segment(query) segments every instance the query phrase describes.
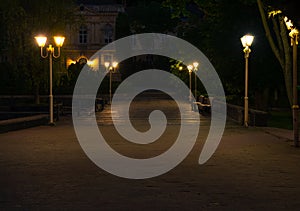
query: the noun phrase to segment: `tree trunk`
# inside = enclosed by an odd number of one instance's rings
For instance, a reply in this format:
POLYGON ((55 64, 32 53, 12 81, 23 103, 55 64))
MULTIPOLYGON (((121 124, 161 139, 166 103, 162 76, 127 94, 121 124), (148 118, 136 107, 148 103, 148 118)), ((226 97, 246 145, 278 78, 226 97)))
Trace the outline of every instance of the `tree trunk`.
POLYGON ((279 28, 275 26, 274 25, 274 30, 278 30, 280 31, 275 31, 276 36, 280 35, 281 39, 282 40, 277 39, 278 45, 276 45, 273 38, 271 34, 269 24, 268 26, 266 15, 264 10, 262 1, 261 0, 257 0, 257 3, 261 17, 262 22, 265 30, 267 39, 274 54, 280 64, 283 73, 287 95, 290 105, 292 105, 293 96, 292 89, 293 84, 292 79, 292 63, 291 50, 288 37, 287 35, 287 31, 283 18, 281 17, 278 18, 279 24, 279 28))

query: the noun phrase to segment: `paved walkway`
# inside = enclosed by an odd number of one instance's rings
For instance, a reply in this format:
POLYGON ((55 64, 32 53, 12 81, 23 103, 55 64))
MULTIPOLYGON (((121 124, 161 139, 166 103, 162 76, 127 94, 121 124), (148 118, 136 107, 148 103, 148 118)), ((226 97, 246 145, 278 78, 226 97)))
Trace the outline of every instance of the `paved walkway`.
MULTIPOLYGON (((270 128, 245 128, 232 124, 228 124, 218 149, 210 160, 203 165, 198 165, 197 161, 207 134, 209 124, 201 128, 196 144, 187 158, 177 167, 165 174, 151 179, 141 180, 133 180, 120 178, 112 175, 99 168, 88 159, 81 148, 76 138, 70 117, 64 117, 55 127, 43 126, 0 134, 0 210, 300 210, 300 149, 292 147, 292 131, 270 128)), ((168 125, 167 132, 162 140, 150 146, 137 146, 123 141, 115 131, 113 125, 108 124, 100 125, 100 131, 107 136, 110 145, 115 149, 126 155, 138 158, 144 158, 160 154, 171 146, 180 126, 176 124, 168 125)))

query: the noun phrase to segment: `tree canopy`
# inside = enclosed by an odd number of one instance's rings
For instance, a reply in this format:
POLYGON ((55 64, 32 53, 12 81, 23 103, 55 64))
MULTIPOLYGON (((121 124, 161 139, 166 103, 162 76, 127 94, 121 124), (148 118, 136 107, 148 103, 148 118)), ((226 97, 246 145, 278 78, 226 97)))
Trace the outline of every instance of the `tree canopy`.
MULTIPOLYGON (((277 1, 268 1, 252 0, 241 0, 233 1, 225 0, 221 1, 213 0, 196 0, 192 1, 188 0, 165 0, 164 5, 170 8, 174 17, 184 17, 188 20, 188 24, 192 26, 190 31, 185 31, 183 38, 189 40, 205 53, 211 61, 219 74, 228 95, 243 96, 243 87, 244 83, 243 74, 243 55, 241 49, 240 37, 247 33, 252 33, 255 37, 250 58, 250 75, 249 79, 250 99, 252 96, 252 103, 256 104, 261 102, 273 95, 272 93, 280 91, 284 96, 291 94, 288 74, 292 71, 289 67, 283 68, 282 64, 274 52, 274 48, 267 42, 271 40, 265 33, 266 26, 262 22, 262 14, 268 17, 269 12, 273 11, 279 8, 296 17, 296 13, 291 9, 293 4, 285 5, 285 0, 277 1), (281 90, 286 83, 286 94, 281 90), (262 6, 262 10, 258 7, 260 2, 262 6)), ((276 36, 276 29, 272 28, 273 16, 267 22, 269 28, 272 32, 271 36, 276 36)), ((282 32, 280 39, 284 42, 288 37, 282 32)), ((258 107, 265 107, 269 102, 262 102, 266 105, 256 105, 258 107)), ((289 63, 290 58, 285 58, 285 65, 289 63)), ((281 52, 281 55, 291 55, 281 52)))
POLYGON ((49 74, 45 65, 48 65, 47 61, 41 59, 39 55, 40 54, 38 46, 35 43, 34 36, 41 34, 45 35, 49 38, 57 34, 63 35, 67 24, 74 20, 74 4, 72 0, 58 1, 60 0, 46 0, 41 3, 39 0, 10 0, 5 3, 0 5, 1 23, 2 30, 0 35, 2 39, 1 48, 1 52, 7 54, 13 61, 9 61, 10 65, 10 70, 16 78, 10 82, 15 83, 19 80, 27 86, 23 88, 30 92, 34 92, 38 95, 40 90, 47 81, 49 74), (29 86, 32 90, 27 90, 29 86))

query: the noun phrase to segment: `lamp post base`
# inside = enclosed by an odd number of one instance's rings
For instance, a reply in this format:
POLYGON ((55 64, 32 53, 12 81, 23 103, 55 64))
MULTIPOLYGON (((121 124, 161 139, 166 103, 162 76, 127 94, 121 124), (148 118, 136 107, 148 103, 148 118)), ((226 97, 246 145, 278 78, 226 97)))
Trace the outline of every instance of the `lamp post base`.
POLYGON ((54 122, 50 122, 49 121, 48 126, 56 126, 56 123, 54 122))

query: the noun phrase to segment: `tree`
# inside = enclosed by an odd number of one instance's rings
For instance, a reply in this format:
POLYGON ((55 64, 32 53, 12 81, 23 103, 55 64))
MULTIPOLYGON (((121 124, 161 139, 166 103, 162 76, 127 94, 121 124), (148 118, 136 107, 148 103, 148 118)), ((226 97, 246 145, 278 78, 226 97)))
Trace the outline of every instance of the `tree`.
MULTIPOLYGON (((57 34, 63 34, 67 24, 71 22, 75 19, 73 0, 59 1, 61 0, 46 0, 41 3, 39 0, 12 0, 0 5, 0 10, 2 17, 3 29, 5 32, 2 36, 6 37, 5 52, 11 60, 10 62, 13 67, 11 71, 16 71, 18 75, 22 78, 24 82, 28 81, 30 85, 30 88, 27 87, 28 91, 34 92, 36 99, 36 103, 39 103, 39 96, 40 88, 43 84, 47 84, 47 79, 49 76, 47 69, 48 62, 46 60, 42 60, 39 55, 39 49, 34 41, 34 36, 41 33, 49 36, 57 34)), ((19 87, 19 84, 14 85, 19 87)))
POLYGON ((268 41, 273 52, 281 67, 284 76, 287 95, 289 100, 290 105, 292 105, 292 98, 293 100, 292 91, 292 62, 291 49, 287 30, 284 19, 284 15, 281 10, 274 7, 264 5, 261 0, 257 0, 257 4, 260 12, 262 23, 264 27, 268 41), (269 17, 270 21, 267 20, 267 17, 269 17))
POLYGON ((185 16, 190 18, 193 14, 192 8, 202 12, 201 23, 198 27, 198 31, 203 30, 205 33, 198 32, 197 38, 202 41, 201 48, 208 45, 208 49, 205 53, 213 63, 219 74, 227 92, 232 92, 237 94, 243 89, 241 84, 233 84, 237 81, 242 81, 242 75, 236 70, 244 68, 235 59, 240 52, 234 52, 234 48, 240 50, 239 46, 227 45, 232 38, 237 39, 236 35, 242 36, 246 31, 248 27, 251 31, 255 31, 255 40, 253 48, 256 50, 250 56, 254 58, 251 61, 250 86, 256 99, 266 99, 271 95, 264 91, 266 89, 272 90, 277 89, 278 85, 282 83, 285 88, 289 103, 291 103, 292 95, 291 86, 292 88, 292 79, 291 74, 292 70, 291 49, 287 32, 283 19, 285 14, 291 15, 291 17, 299 20, 299 14, 296 10, 297 7, 290 1, 282 0, 278 1, 260 0, 247 0, 229 1, 225 0, 221 1, 209 0, 205 1, 199 0, 179 0, 165 0, 165 5, 171 8, 174 16, 185 16), (258 97, 264 92, 266 97, 258 97), (264 30, 266 35, 264 39, 260 34, 264 34, 264 30), (213 50, 218 48, 218 52, 213 50), (275 59, 278 63, 272 61, 275 59), (277 69, 282 71, 280 73, 277 69))
POLYGON ((130 31, 133 33, 148 33, 146 32, 166 33, 173 30, 173 29, 176 25, 176 20, 172 19, 171 20, 171 15, 169 10, 167 8, 163 7, 161 3, 160 2, 150 1, 146 3, 146 1, 144 2, 139 2, 136 6, 128 8, 128 14, 130 25, 130 31))
MULTIPOLYGON (((145 1, 140 1, 137 0, 128 2, 127 7, 125 13, 120 13, 117 19, 116 30, 116 37, 120 38, 134 34, 143 33, 165 33, 172 32, 176 26, 177 20, 171 18, 171 13, 169 9, 162 6, 161 1, 157 0, 145 1)), ((123 61, 119 64, 119 68, 123 78, 125 78, 138 71, 149 68, 158 68, 165 69, 169 68, 169 61, 165 58, 161 56, 155 55, 140 55, 123 61)))
MULTIPOLYGON (((258 45, 254 44, 255 51, 252 53, 250 77, 250 90, 251 104, 261 108, 266 108, 268 102, 258 103, 253 100, 259 98, 268 100, 268 96, 264 98, 256 96, 265 92, 264 90, 274 87, 276 83, 280 80, 277 64, 272 61, 274 59, 271 51, 263 34, 263 28, 260 24, 260 19, 259 12, 256 6, 255 2, 247 1, 235 1, 225 0, 221 1, 209 0, 205 1, 197 0, 192 1, 186 0, 177 1, 173 0, 166 0, 164 4, 170 8, 174 16, 180 16, 185 28, 179 30, 185 32, 177 34, 182 38, 190 42, 201 50, 208 58, 214 66, 220 77, 224 87, 228 99, 235 99, 233 103, 242 103, 242 99, 244 87, 244 68, 242 48, 239 38, 250 31, 255 34, 258 45), (275 70, 272 76, 277 78, 269 80, 263 75, 271 75, 270 71, 275 70)), ((265 95, 269 96, 267 92, 265 95)))

